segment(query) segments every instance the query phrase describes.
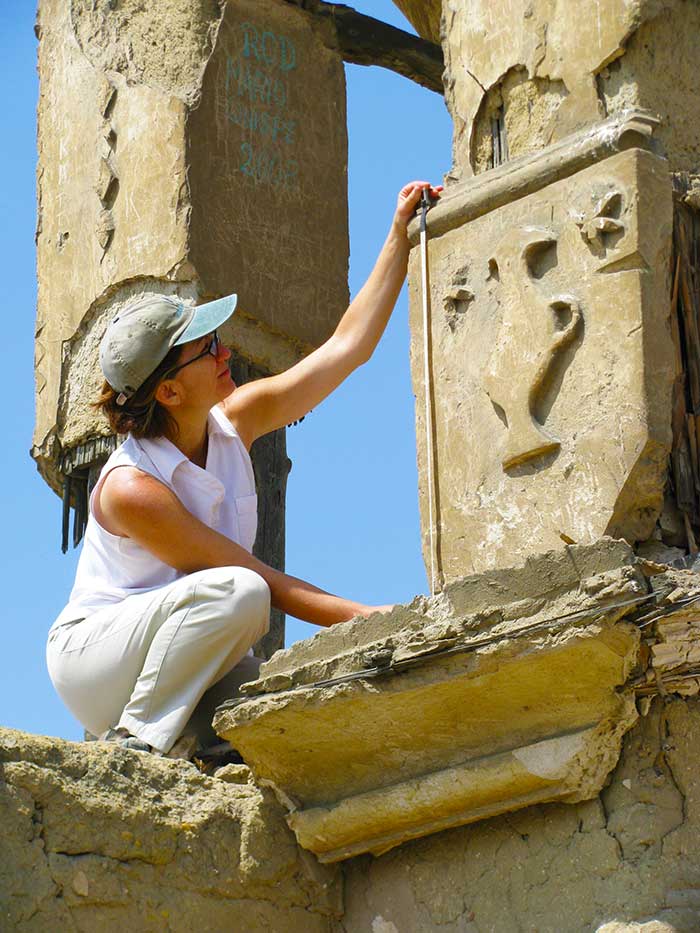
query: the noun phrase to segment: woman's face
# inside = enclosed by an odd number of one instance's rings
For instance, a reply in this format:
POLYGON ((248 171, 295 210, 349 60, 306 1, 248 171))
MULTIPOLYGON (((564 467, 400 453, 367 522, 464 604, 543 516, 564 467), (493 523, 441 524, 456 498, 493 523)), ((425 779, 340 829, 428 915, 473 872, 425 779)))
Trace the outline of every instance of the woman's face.
POLYGON ((232 352, 217 338, 215 333, 211 333, 201 338, 184 344, 181 351, 176 373, 170 378, 178 382, 183 392, 183 401, 189 406, 201 407, 207 411, 228 396, 236 387, 229 370, 228 361, 232 352))

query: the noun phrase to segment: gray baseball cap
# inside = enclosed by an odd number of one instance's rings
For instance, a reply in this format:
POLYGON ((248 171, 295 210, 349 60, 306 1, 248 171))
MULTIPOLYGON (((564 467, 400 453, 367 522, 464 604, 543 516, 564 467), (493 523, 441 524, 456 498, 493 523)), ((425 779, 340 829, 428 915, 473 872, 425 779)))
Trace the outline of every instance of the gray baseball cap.
POLYGON ((119 394, 117 404, 121 405, 138 390, 159 365, 173 347, 198 339, 214 330, 229 318, 236 308, 237 298, 235 294, 194 307, 189 306, 176 297, 150 296, 138 301, 121 311, 109 324, 100 345, 100 364, 106 380, 119 394))

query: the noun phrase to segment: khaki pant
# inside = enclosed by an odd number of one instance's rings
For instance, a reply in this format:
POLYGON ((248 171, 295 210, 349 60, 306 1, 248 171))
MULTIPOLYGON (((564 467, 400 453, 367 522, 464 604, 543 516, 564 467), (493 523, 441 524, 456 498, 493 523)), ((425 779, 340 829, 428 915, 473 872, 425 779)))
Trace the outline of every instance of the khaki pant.
POLYGON ((167 752, 184 730, 202 696, 240 663, 255 678, 254 658, 243 660, 252 646, 269 628, 270 591, 262 577, 245 567, 223 567, 196 572, 159 589, 129 597, 115 605, 100 609, 88 618, 62 626, 50 633, 47 649, 47 663, 51 680, 64 703, 89 732, 99 735, 111 727, 121 726, 162 752, 167 752))

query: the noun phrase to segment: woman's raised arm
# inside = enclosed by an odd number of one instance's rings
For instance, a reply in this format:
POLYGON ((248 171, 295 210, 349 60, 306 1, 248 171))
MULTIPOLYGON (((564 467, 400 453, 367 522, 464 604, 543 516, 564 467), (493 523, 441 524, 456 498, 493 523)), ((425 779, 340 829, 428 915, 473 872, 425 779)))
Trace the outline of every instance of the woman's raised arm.
MULTIPOLYGON (((407 226, 415 211, 422 189, 431 187, 427 181, 414 181, 402 187, 389 233, 369 278, 347 309, 330 338, 297 364, 281 374, 251 382, 235 390, 221 405, 248 447, 258 437, 301 418, 324 399, 351 373, 370 358, 385 329, 406 275, 409 250, 407 226)), ((432 193, 436 196, 442 188, 433 188, 432 193)))

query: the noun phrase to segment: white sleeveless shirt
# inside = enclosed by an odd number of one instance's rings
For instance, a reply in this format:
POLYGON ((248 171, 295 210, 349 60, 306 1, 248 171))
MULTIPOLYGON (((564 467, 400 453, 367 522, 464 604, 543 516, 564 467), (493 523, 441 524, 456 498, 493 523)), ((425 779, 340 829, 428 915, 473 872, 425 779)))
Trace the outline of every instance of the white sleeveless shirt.
POLYGON ((93 512, 93 497, 106 475, 116 467, 131 466, 153 476, 172 490, 186 509, 202 522, 252 552, 257 528, 257 500, 254 475, 248 451, 223 411, 218 406, 210 410, 208 418, 208 450, 205 470, 194 464, 171 442, 165 438, 139 439, 129 435, 106 462, 91 496, 88 521, 74 585, 67 605, 53 624, 52 629, 88 616, 102 607, 116 603, 132 595, 155 589, 173 582, 184 574, 167 565, 132 539, 111 534, 98 523, 93 512))

